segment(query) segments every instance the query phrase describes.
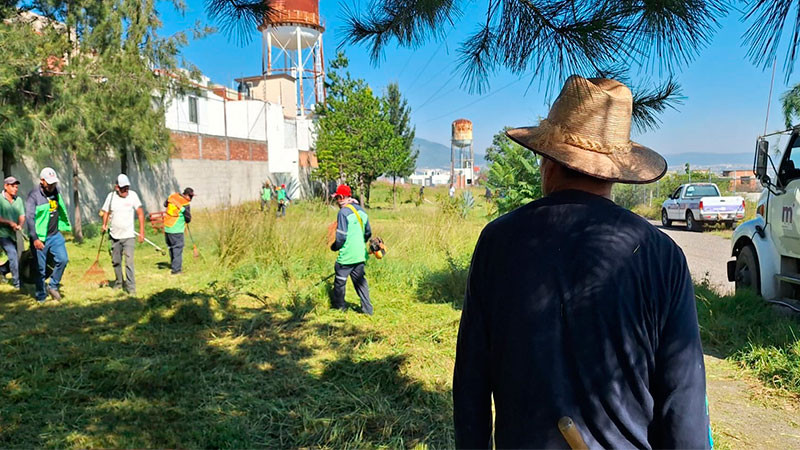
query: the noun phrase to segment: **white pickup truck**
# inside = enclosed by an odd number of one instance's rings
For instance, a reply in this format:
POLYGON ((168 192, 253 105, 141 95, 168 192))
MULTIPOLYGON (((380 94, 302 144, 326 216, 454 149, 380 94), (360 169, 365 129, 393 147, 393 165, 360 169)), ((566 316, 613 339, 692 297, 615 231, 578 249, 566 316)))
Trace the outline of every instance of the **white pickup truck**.
POLYGON ((682 185, 667 198, 662 205, 661 217, 663 227, 671 226, 674 220, 686 222, 686 228, 691 231, 701 231, 704 223, 724 223, 726 227, 732 228, 735 221, 743 219, 745 214, 745 200, 739 196, 721 196, 718 187, 712 183, 690 183, 682 185))

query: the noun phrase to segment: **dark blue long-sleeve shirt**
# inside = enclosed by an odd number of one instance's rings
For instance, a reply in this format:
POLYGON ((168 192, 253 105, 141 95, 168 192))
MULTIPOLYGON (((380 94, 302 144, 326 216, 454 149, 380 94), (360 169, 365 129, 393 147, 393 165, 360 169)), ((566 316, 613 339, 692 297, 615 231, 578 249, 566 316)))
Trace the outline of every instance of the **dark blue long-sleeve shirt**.
POLYGON ((568 448, 556 425, 563 415, 572 418, 589 448, 706 448, 710 446, 705 394, 705 373, 692 283, 682 251, 665 235, 643 219, 601 197, 578 191, 562 191, 527 205, 493 221, 484 229, 474 252, 459 331, 454 379, 454 416, 457 447, 489 448, 492 427, 491 398, 495 401, 495 441, 498 448, 568 448))

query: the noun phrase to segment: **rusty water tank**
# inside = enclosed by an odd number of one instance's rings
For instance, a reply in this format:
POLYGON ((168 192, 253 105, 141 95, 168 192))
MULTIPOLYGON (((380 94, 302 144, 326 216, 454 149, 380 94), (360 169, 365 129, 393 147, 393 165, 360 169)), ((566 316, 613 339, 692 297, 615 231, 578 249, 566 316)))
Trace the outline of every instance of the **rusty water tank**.
POLYGON ((298 51, 298 29, 300 38, 299 48, 308 48, 314 46, 319 36, 324 30, 319 13, 319 0, 277 0, 270 3, 274 11, 267 14, 259 30, 264 31, 270 29, 273 41, 272 45, 277 45, 288 51, 298 51))
POLYGON ((452 129, 451 138, 454 145, 460 147, 466 147, 472 144, 473 136, 473 129, 472 122, 466 119, 461 118, 456 120, 452 123, 452 129))

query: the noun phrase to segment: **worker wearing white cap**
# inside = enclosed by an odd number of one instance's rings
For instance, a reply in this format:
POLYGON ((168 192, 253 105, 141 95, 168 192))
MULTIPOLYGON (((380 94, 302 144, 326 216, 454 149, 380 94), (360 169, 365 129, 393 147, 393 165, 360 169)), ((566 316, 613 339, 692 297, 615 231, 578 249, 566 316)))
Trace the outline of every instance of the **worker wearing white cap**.
POLYGON ((71 232, 71 227, 63 199, 58 190, 58 178, 54 169, 47 167, 40 172, 40 184, 29 193, 25 203, 26 218, 25 222, 33 247, 36 251, 38 274, 35 281, 36 289, 36 298, 40 303, 45 301, 48 294, 55 300, 61 300, 61 295, 59 291, 60 282, 68 262, 68 257, 64 238, 61 232, 71 232), (49 254, 53 257, 54 267, 46 290, 45 281, 47 277, 47 259, 49 254))
POLYGON ((109 193, 101 209, 101 213, 103 217, 103 225, 102 229, 104 233, 109 229, 109 218, 110 220, 110 238, 112 245, 112 264, 115 274, 115 282, 112 287, 116 289, 123 289, 131 295, 135 295, 134 254, 136 233, 134 227, 134 212, 137 216, 139 225, 138 242, 144 242, 144 215, 141 201, 137 193, 130 189, 130 180, 124 173, 117 176, 114 192, 109 193), (123 254, 125 258, 125 275, 123 279, 122 264, 123 254))

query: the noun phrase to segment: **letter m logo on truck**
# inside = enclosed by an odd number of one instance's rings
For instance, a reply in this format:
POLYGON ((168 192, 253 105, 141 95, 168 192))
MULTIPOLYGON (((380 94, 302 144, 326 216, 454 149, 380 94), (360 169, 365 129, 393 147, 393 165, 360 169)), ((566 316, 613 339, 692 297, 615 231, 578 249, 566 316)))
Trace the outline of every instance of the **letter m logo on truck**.
POLYGON ((793 211, 792 207, 784 206, 782 209, 782 222, 787 223, 792 223, 793 221, 793 215, 792 213, 793 211))

